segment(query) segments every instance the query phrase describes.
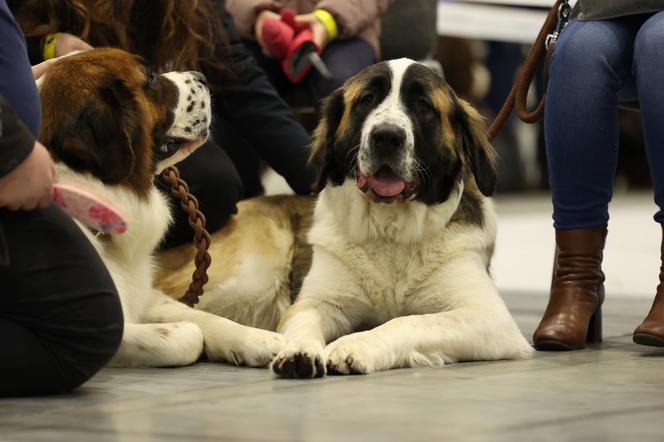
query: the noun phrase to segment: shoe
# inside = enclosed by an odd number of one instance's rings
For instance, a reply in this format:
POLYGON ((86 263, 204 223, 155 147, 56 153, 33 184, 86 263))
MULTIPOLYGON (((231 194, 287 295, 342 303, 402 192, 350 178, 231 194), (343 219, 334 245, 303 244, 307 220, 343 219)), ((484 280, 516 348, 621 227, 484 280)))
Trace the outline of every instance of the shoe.
POLYGON ((660 282, 657 288, 657 292, 651 310, 646 318, 635 330, 633 336, 633 342, 642 345, 664 347, 664 225, 662 225, 663 232, 663 236, 661 248, 661 255, 662 265, 661 263, 659 278, 660 282))
POLYGON ((605 240, 607 232, 606 224, 596 228, 588 229, 556 230, 556 249, 550 297, 545 313, 533 337, 534 346, 539 350, 560 351, 582 349, 589 343, 597 343, 602 341, 601 305, 604 299, 604 275, 601 268, 605 240))

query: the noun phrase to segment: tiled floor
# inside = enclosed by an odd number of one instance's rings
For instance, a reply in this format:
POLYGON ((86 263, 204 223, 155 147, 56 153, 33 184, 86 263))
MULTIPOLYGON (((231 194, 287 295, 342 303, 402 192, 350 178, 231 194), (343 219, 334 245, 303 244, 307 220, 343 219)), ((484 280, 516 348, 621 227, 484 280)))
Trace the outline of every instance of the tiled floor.
MULTIPOLYGON (((659 241, 658 225, 652 226, 650 196, 638 195, 616 199, 607 256, 608 288, 604 312, 605 340, 602 346, 572 353, 538 353, 533 359, 517 362, 465 363, 438 369, 397 370, 365 376, 331 377, 322 380, 298 381, 274 379, 268 371, 205 363, 178 369, 105 369, 75 395, 49 398, 0 400, 0 441, 155 441, 159 440, 320 441, 640 441, 664 441, 664 350, 632 345, 631 332, 648 310, 657 276, 659 241)), ((498 200, 500 239, 493 272, 509 306, 525 335, 531 336, 545 305, 553 245, 546 197, 498 200)))

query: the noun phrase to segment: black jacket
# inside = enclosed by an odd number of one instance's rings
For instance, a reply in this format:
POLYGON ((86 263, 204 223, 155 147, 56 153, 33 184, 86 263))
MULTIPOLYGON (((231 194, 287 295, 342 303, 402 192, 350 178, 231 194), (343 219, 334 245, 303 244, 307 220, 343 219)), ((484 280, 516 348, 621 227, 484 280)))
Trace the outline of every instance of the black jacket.
MULTIPOLYGON (((232 124, 249 142, 256 151, 274 170, 285 178, 293 190, 299 194, 310 193, 310 187, 315 178, 315 173, 307 164, 308 154, 311 140, 307 132, 295 119, 289 106, 278 94, 263 71, 257 64, 242 42, 235 28, 232 16, 224 9, 224 0, 218 2, 223 24, 228 36, 230 45, 230 59, 237 71, 237 79, 229 82, 213 98, 217 113, 232 124)), ((218 74, 202 68, 205 75, 211 77, 218 74)))
MULTIPOLYGON (((30 131, 17 116, 4 98, 0 95, 0 178, 4 177, 22 163, 32 151, 35 141, 30 131)), ((2 211, 5 209, 0 209, 0 267, 5 266, 9 264, 9 256, 4 231, 2 224, 2 211)))
MULTIPOLYGON (((22 40, 22 36, 4 1, 0 0, 0 57, 0 178, 6 176, 25 160, 32 151, 34 144, 33 132, 19 118, 14 110, 3 96, 5 94, 14 98, 12 102, 23 112, 19 112, 31 126, 35 134, 38 130, 39 106, 36 96, 36 91, 25 55, 25 50, 22 40), (27 84, 32 90, 25 87, 27 84)), ((2 222, 2 217, 4 209, 0 209, 0 266, 6 266, 10 262, 2 222)))
POLYGON ((0 95, 0 178, 8 174, 24 161, 31 152, 35 141, 30 131, 25 125, 17 116, 4 98, 0 95))

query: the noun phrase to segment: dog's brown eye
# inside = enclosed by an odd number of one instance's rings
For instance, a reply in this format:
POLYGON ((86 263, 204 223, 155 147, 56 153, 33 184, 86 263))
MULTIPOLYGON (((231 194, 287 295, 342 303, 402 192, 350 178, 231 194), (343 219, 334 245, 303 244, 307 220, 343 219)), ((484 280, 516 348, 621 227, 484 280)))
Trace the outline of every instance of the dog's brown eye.
POLYGON ((153 83, 156 79, 156 76, 153 71, 151 67, 147 67, 146 75, 148 84, 149 83, 153 83))
POLYGON ((161 160, 169 157, 176 153, 182 146, 184 142, 183 140, 175 139, 167 139, 161 144, 156 152, 156 156, 158 160, 161 160))
POLYGON ((183 142, 172 140, 170 141, 169 141, 161 147, 162 152, 167 153, 172 153, 181 147, 182 143, 183 142))
POLYGON ((432 111, 434 110, 432 105, 426 99, 422 98, 418 98, 416 102, 416 105, 419 111, 432 111))
POLYGON ((373 103, 374 99, 374 95, 369 93, 364 95, 360 98, 360 103, 363 105, 370 105, 373 103))

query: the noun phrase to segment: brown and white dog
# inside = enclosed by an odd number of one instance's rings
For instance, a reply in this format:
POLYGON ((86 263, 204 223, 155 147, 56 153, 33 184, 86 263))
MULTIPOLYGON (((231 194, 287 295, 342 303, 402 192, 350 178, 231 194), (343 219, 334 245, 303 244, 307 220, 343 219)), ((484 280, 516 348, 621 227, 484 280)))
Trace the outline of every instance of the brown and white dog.
POLYGON ((166 167, 183 159, 207 139, 210 120, 210 97, 203 75, 197 72, 173 72, 156 76, 136 57, 118 49, 97 49, 65 58, 53 64, 40 82, 43 121, 42 140, 50 149, 56 164, 56 181, 73 185, 96 195, 121 211, 128 222, 128 230, 122 235, 97 235, 81 226, 82 230, 101 256, 118 290, 126 323, 122 343, 111 364, 125 366, 175 366, 194 363, 204 350, 210 360, 229 360, 264 367, 283 346, 283 337, 276 333, 245 327, 209 313, 194 310, 172 299, 153 287, 153 253, 165 233, 171 219, 169 204, 154 184, 154 177, 166 167))
MULTIPOLYGON (((261 198, 241 203, 239 213, 227 227, 213 236, 211 279, 198 307, 252 326, 279 330, 288 342, 272 363, 272 370, 282 377, 320 377, 329 372, 341 374, 365 373, 399 367, 438 366, 458 361, 526 358, 532 351, 501 299, 488 271, 496 234, 496 218, 490 197, 495 185, 495 153, 488 142, 479 113, 457 96, 437 74, 412 60, 402 59, 377 64, 362 71, 327 99, 312 151, 312 162, 321 169, 320 194, 316 204, 304 197, 261 198), (308 253, 313 252, 309 270, 308 253)), ((180 293, 192 269, 177 261, 188 253, 182 249, 161 257, 167 269, 158 282, 168 293, 180 293)))

